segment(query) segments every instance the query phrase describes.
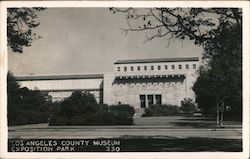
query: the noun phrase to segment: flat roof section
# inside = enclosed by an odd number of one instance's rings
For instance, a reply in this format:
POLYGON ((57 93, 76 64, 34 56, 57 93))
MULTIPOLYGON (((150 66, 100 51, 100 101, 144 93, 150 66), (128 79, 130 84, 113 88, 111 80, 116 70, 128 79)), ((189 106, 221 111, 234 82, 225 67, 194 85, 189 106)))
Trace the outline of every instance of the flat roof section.
POLYGON ((119 60, 114 63, 115 64, 125 64, 140 63, 153 63, 168 62, 178 62, 193 61, 199 61, 199 58, 197 57, 182 57, 180 58, 165 58, 149 59, 140 59, 124 60, 119 60))
POLYGON ((103 74, 84 74, 82 75, 38 75, 40 76, 34 75, 20 76, 16 76, 16 79, 19 81, 27 81, 44 80, 57 80, 74 79, 101 79, 103 78, 103 74))

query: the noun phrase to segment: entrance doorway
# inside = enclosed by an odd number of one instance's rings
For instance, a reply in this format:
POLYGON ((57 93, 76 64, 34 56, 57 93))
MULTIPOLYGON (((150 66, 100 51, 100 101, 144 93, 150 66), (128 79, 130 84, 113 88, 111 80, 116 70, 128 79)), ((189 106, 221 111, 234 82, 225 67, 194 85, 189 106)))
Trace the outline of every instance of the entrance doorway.
POLYGON ((140 104, 141 108, 145 108, 146 106, 146 96, 144 95, 140 95, 140 104))
POLYGON ((151 94, 147 95, 142 95, 138 96, 140 97, 140 106, 141 108, 145 108, 156 104, 161 105, 162 103, 162 95, 160 94, 151 94))

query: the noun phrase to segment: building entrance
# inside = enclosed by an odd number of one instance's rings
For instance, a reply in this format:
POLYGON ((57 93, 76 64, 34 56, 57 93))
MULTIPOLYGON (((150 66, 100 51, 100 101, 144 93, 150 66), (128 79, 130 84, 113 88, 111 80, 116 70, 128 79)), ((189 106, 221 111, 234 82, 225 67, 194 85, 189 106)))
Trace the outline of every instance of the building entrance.
POLYGON ((140 95, 140 106, 141 108, 145 108, 156 104, 160 104, 158 105, 162 104, 162 95, 160 94, 149 94, 147 95, 140 95))
POLYGON ((146 106, 146 96, 144 95, 140 95, 140 104, 141 108, 145 108, 146 106))

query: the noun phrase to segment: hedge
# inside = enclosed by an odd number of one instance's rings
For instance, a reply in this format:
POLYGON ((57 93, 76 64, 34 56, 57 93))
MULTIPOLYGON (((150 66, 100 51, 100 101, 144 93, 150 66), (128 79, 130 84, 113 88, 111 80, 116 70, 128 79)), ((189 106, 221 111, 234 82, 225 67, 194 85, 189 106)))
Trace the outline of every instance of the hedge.
POLYGON ((103 104, 97 104, 97 103, 93 95, 85 92, 76 91, 78 92, 73 92, 71 96, 63 101, 54 105, 52 109, 51 119, 50 117, 49 125, 66 125, 64 126, 71 125, 129 125, 133 124, 133 116, 135 112, 134 108, 129 105, 114 105, 110 106, 103 104))
POLYGON ((180 114, 180 111, 178 106, 176 105, 167 105, 163 104, 165 105, 153 105, 145 109, 143 115, 142 113, 142 117, 157 116, 169 116, 176 115, 180 114))

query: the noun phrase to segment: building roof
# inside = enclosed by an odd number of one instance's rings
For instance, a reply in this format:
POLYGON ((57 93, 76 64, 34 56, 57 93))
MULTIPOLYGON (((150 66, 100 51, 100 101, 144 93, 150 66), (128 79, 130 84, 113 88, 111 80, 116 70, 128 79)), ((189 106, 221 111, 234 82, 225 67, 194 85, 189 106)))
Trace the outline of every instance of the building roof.
POLYGON ((20 76, 16 76, 17 81, 25 81, 42 80, 57 80, 74 79, 101 79, 103 78, 103 74, 84 74, 80 75, 38 75, 40 76, 34 75, 20 76))
POLYGON ((153 63, 168 62, 178 62, 193 61, 199 61, 199 58, 197 57, 182 57, 180 58, 165 58, 149 59, 140 59, 124 60, 119 60, 114 63, 115 64, 125 64, 140 63, 153 63))

